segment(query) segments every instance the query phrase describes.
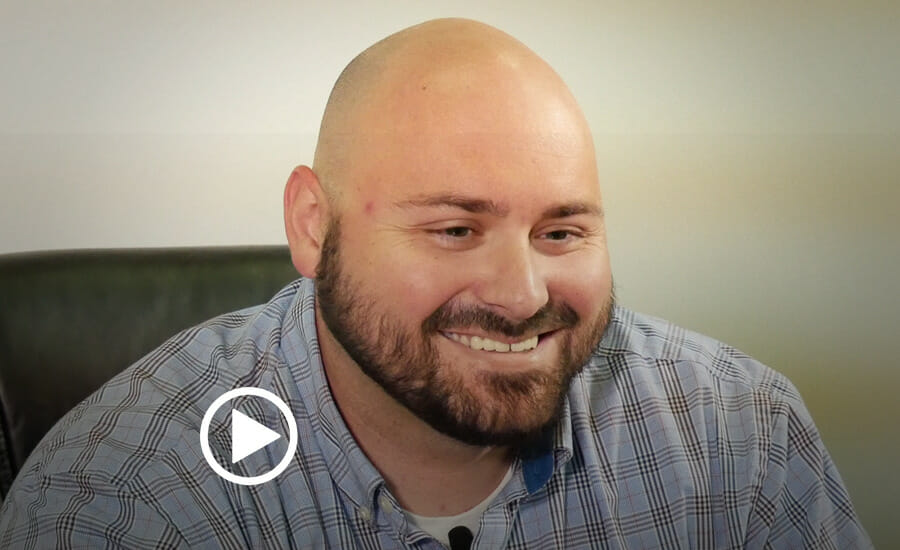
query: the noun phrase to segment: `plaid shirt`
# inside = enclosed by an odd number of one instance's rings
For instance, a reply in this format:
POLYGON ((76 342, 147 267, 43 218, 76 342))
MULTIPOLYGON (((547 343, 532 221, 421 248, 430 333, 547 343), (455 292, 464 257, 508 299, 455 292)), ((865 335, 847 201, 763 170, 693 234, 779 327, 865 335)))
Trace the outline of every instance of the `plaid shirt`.
MULTIPOLYGON (((329 392, 316 339, 313 282, 301 279, 281 291, 266 305, 219 317, 178 335, 116 377, 63 418, 28 459, 0 511, 0 548, 442 548, 410 521, 348 431, 329 392), (200 422, 208 406, 225 391, 244 386, 260 387, 279 395, 293 411, 299 428, 299 445, 289 468, 273 481, 250 487, 229 483, 215 474, 200 453, 200 422)), ((581 375, 573 381, 551 452, 514 462, 514 476, 484 514, 471 548, 687 548, 871 548, 844 487, 796 390, 785 378, 724 344, 618 307, 605 337, 581 375)), ((258 452, 235 466, 244 475, 264 472, 282 458, 275 452, 258 452)), ((282 430, 275 414, 263 422, 282 430)), ((227 433, 220 425, 211 437, 221 439, 227 433)))

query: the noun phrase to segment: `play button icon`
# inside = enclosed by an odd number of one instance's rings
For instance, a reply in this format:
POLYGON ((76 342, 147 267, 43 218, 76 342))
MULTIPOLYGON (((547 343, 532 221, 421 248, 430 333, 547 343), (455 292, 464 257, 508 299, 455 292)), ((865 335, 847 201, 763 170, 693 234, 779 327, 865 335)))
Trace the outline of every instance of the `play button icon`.
POLYGON ((257 422, 238 410, 233 408, 232 413, 232 464, 237 462, 277 440, 281 437, 278 433, 257 422))
MULTIPOLYGON (((201 422, 200 435, 201 450, 206 461, 218 475, 231 482, 243 485, 255 485, 271 480, 285 470, 292 459, 297 447, 297 429, 296 422, 290 409, 281 399, 269 391, 253 387, 245 387, 231 390, 222 395, 214 401, 207 410, 201 422), (273 469, 264 474, 253 476, 241 476, 226 470, 215 458, 210 447, 209 436, 210 427, 214 414, 227 402, 241 396, 249 396, 261 398, 276 406, 288 425, 288 442, 286 454, 273 469)), ((247 415, 236 408, 231 409, 231 463, 235 464, 282 438, 281 434, 247 415)))

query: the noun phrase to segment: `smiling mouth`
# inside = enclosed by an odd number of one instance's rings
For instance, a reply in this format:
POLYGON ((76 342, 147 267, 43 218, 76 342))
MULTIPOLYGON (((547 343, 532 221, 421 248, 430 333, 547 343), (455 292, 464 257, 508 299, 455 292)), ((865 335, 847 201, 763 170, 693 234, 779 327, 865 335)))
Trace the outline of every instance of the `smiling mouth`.
POLYGON ((479 336, 473 336, 449 332, 442 332, 443 335, 452 340, 468 347, 473 350, 480 351, 489 351, 503 353, 519 353, 531 351, 537 347, 539 339, 538 335, 516 342, 502 342, 479 336))

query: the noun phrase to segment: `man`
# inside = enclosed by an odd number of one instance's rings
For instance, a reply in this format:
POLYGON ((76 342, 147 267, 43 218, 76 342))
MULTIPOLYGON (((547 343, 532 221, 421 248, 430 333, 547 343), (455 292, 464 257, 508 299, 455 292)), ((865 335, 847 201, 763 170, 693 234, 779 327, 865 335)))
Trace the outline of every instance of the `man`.
MULTIPOLYGON (((783 548, 850 548, 870 546, 837 473, 800 398, 787 380, 728 346, 614 305, 600 191, 590 131, 571 93, 548 65, 514 38, 477 22, 450 19, 428 22, 393 35, 364 51, 342 72, 326 107, 313 166, 296 168, 284 194, 286 228, 293 262, 303 277, 263 306, 221 317, 178 335, 112 381, 61 421, 26 463, 1 512, 0 545, 4 547, 425 548, 783 548), (200 444, 204 413, 225 391, 248 386, 267 389, 287 402, 298 425, 298 446, 287 469, 273 481, 249 487, 218 477, 203 459, 200 444)), ((279 458, 261 451, 230 466, 243 476, 270 470, 279 458)))

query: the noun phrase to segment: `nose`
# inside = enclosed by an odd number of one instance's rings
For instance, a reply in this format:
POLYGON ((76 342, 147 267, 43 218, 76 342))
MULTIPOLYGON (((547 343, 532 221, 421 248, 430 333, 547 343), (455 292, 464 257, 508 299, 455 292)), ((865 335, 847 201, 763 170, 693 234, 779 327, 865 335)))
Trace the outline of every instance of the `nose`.
POLYGON ((511 320, 524 320, 531 317, 549 301, 549 294, 539 255, 527 242, 514 245, 508 243, 489 253, 484 265, 488 268, 482 272, 474 292, 480 301, 511 320))

